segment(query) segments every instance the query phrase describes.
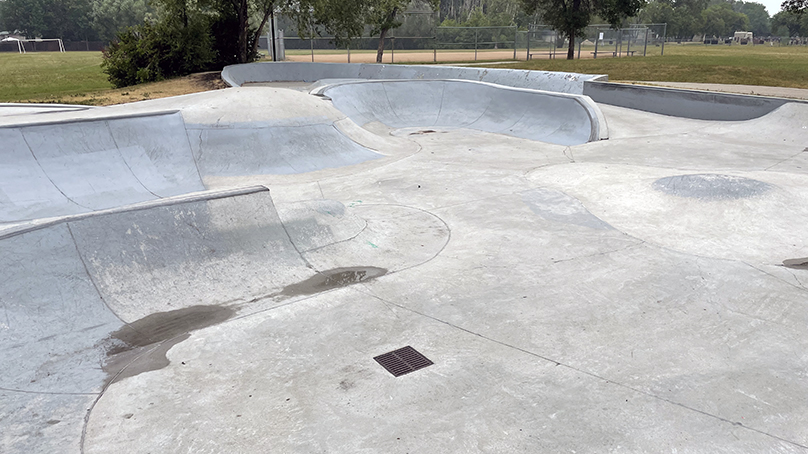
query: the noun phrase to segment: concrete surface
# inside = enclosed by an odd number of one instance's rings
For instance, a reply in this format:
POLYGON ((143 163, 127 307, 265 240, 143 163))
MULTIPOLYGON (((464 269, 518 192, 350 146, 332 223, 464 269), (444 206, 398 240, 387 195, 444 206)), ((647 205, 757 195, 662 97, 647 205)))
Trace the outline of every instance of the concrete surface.
POLYGON ((760 86, 756 85, 730 84, 693 83, 681 82, 653 82, 639 81, 634 83, 653 86, 676 88, 692 90, 712 91, 719 92, 761 96, 802 100, 808 101, 808 89, 781 87, 760 86))
POLYGON ((338 83, 318 88, 312 92, 329 98, 335 106, 361 127, 375 121, 396 129, 414 127, 465 128, 564 145, 574 145, 608 138, 608 130, 602 114, 596 104, 587 97, 542 91, 521 89, 470 81, 452 80, 437 81, 431 80, 366 81, 338 83))
POLYGON ((441 80, 449 79, 478 81, 513 87, 576 94, 582 94, 584 80, 606 80, 608 76, 544 71, 535 71, 432 65, 406 65, 292 62, 260 62, 248 64, 227 66, 222 72, 222 78, 233 87, 254 83, 298 81, 313 82, 324 79, 441 80))
POLYGON ((668 88, 636 84, 612 83, 601 81, 585 81, 582 93, 599 103, 640 110, 648 112, 694 119, 728 121, 747 120, 763 116, 788 103, 805 101, 781 98, 690 89, 668 88))
POLYGON ((569 146, 458 127, 431 131, 370 121, 362 127, 326 99, 286 88, 241 88, 83 111, 2 117, 4 173, 2 202, 5 224, 0 225, 0 417, 1 453, 218 452, 685 452, 689 453, 808 452, 808 339, 805 335, 808 245, 808 104, 791 103, 749 121, 708 121, 671 117, 601 104, 610 139, 569 146), (426 355, 435 364, 395 379, 372 357, 408 345, 426 355), (193 160, 197 178, 170 180, 162 165, 193 160), (85 195, 82 210, 53 195, 54 187, 85 195), (26 185, 27 175, 53 185, 26 185), (98 156, 99 170, 83 155, 98 156), (290 166, 273 164, 280 153, 290 166))

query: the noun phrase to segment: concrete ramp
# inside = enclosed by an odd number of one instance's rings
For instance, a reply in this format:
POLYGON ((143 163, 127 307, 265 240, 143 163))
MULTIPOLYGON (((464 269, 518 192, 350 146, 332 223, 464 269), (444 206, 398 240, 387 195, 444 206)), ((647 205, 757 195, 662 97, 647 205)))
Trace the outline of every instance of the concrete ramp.
POLYGON ((466 128, 563 145, 576 145, 607 138, 608 134, 604 118, 597 106, 587 97, 534 90, 518 89, 485 83, 456 80, 435 81, 429 80, 400 80, 396 81, 369 81, 335 84, 316 89, 314 93, 330 98, 335 106, 360 125, 378 121, 392 128, 433 127, 466 128))
POLYGON ((355 142, 342 133, 334 124, 330 123, 295 125, 283 124, 262 126, 247 123, 235 124, 225 127, 189 126, 189 135, 193 138, 192 145, 201 173, 206 176, 232 176, 278 174, 296 174, 357 164, 384 156, 355 142))
POLYGON ((0 128, 0 140, 4 145, 0 150, 0 159, 4 163, 0 176, 0 222, 5 222, 47 216, 72 214, 103 209, 197 191, 204 190, 189 146, 182 117, 178 112, 171 112, 83 121, 79 120, 28 124, 0 128))
POLYGON ((287 62, 263 62, 228 66, 223 69, 222 78, 233 87, 247 84, 295 81, 314 82, 326 79, 357 79, 380 80, 402 79, 413 80, 438 80, 453 79, 488 82, 507 86, 579 94, 583 93, 584 82, 590 80, 606 80, 608 76, 546 71, 535 71, 431 65, 399 65, 287 62))

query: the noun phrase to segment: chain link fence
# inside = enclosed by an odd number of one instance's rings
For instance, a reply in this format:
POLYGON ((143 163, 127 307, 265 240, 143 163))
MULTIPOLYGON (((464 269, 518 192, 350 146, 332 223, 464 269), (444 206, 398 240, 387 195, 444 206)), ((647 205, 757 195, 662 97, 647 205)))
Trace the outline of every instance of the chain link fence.
MULTIPOLYGON (((429 35, 413 36, 392 35, 384 39, 384 63, 405 62, 478 61, 505 60, 525 60, 541 58, 566 58, 569 42, 548 26, 536 25, 527 30, 520 30, 514 26, 486 27, 433 27, 429 35)), ((638 24, 616 30, 607 25, 592 25, 585 30, 586 38, 576 38, 574 58, 611 58, 631 56, 664 55, 667 24, 638 24)), ((367 38, 355 39, 348 45, 340 47, 335 45, 333 37, 304 38, 287 35, 284 39, 287 59, 301 61, 340 62, 375 62, 379 38, 367 38)))

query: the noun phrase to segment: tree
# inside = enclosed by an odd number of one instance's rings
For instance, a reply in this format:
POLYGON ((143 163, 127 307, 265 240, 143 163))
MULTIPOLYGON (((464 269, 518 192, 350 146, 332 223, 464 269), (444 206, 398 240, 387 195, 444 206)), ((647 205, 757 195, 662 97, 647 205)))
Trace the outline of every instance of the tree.
MULTIPOLYGON (((351 41, 362 36, 368 27, 370 35, 379 35, 377 50, 377 63, 381 63, 384 50, 384 39, 389 31, 400 26, 402 22, 398 19, 400 13, 404 12, 413 0, 300 0, 286 11, 297 18, 298 26, 298 35, 311 37, 324 31, 333 35, 335 44, 340 47, 350 45, 351 41)), ((437 9, 441 0, 416 0, 420 3, 429 5, 433 9, 437 9)))
POLYGON ((775 32, 781 35, 785 32, 790 36, 803 36, 808 34, 808 14, 800 14, 787 10, 783 10, 774 15, 771 20, 772 28, 775 32))
POLYGON ((782 3, 781 8, 785 11, 796 13, 801 13, 804 11, 808 10, 808 0, 786 0, 782 3))
POLYGON ((745 14, 749 20, 749 30, 753 32, 755 36, 765 36, 770 34, 770 17, 764 5, 760 3, 737 1, 732 4, 733 8, 736 12, 745 14))
POLYGON ((236 31, 237 39, 237 63, 246 63, 253 60, 258 48, 258 41, 268 20, 274 9, 275 5, 275 0, 225 0, 222 5, 228 5, 233 8, 237 21, 236 31), (250 18, 254 17, 260 18, 257 26, 250 26, 250 18))
POLYGON ((128 27, 142 23, 151 10, 148 5, 147 0, 94 0, 92 4, 92 18, 91 23, 92 27, 100 39, 104 41, 109 42, 113 40, 118 32, 123 30, 128 27))
POLYGON ((543 20, 569 40, 567 59, 574 60, 575 42, 576 37, 585 38, 584 30, 589 24, 594 14, 609 22, 616 29, 625 18, 636 15, 645 4, 645 0, 521 0, 526 13, 530 15, 540 13, 543 20))
POLYGON ((29 38, 61 38, 65 40, 77 40, 95 39, 96 36, 91 26, 91 5, 90 0, 6 0, 0 2, 0 16, 2 20, 0 27, 10 31, 17 31, 29 38))
POLYGON ((749 19, 745 14, 736 12, 732 8, 728 3, 718 3, 710 6, 702 12, 703 26, 703 31, 705 35, 710 35, 718 37, 725 37, 732 36, 735 31, 748 30, 750 27, 749 19))

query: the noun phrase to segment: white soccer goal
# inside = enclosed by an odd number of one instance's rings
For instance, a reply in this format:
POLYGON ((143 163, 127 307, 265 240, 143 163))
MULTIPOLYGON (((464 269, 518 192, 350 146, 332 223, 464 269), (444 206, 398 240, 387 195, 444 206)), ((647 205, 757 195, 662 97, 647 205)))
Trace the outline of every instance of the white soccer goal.
POLYGON ((25 48, 25 43, 31 42, 32 43, 53 42, 57 42, 59 47, 59 51, 63 53, 65 52, 65 48, 62 39, 43 39, 39 38, 35 39, 20 39, 11 37, 8 37, 2 40, 2 42, 16 42, 18 47, 19 53, 23 54, 27 52, 25 48))

